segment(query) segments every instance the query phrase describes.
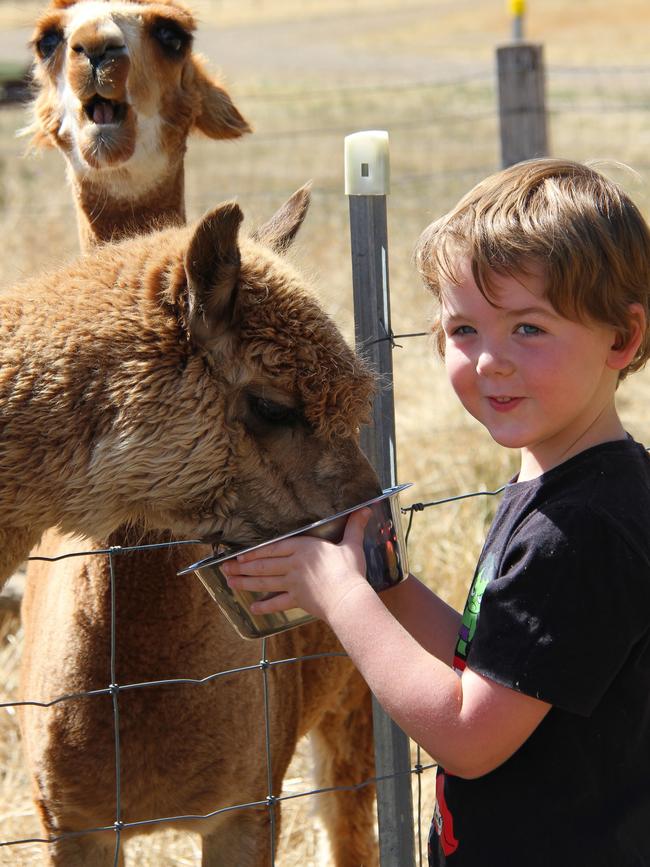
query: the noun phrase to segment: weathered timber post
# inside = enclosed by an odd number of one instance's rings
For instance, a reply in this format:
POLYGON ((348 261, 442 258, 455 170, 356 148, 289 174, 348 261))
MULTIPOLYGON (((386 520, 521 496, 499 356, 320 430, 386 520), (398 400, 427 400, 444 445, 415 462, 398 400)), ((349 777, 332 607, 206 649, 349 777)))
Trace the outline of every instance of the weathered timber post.
MULTIPOLYGON (((389 163, 388 134, 384 131, 366 131, 347 136, 345 140, 345 191, 349 198, 356 345, 379 375, 381 384, 373 403, 372 422, 361 431, 361 445, 378 474, 383 488, 396 485, 395 427, 388 262, 386 197, 389 185, 389 163)), ((381 867, 412 867, 415 863, 411 785, 409 739, 384 711, 373 696, 373 706, 376 772, 378 778, 377 793, 380 857, 381 867)))
POLYGON ((545 73, 542 46, 523 42, 497 48, 498 89, 502 168, 527 159, 546 156, 549 152, 545 98, 545 73))

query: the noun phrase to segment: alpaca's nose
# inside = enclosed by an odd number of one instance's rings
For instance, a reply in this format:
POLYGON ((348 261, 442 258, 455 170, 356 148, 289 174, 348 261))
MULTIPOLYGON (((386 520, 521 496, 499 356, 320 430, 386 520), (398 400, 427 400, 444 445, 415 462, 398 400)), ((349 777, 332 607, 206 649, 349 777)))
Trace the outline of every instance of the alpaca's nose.
POLYGON ((71 47, 75 53, 84 55, 92 67, 95 71, 105 62, 123 56, 126 52, 126 46, 123 44, 119 45, 107 44, 100 46, 93 45, 92 48, 87 47, 80 43, 77 43, 71 47))
POLYGON ((69 42, 71 50, 77 55, 84 55, 95 72, 104 63, 126 55, 127 49, 123 34, 117 25, 111 21, 106 21, 99 25, 95 23, 80 27, 72 36, 69 42))

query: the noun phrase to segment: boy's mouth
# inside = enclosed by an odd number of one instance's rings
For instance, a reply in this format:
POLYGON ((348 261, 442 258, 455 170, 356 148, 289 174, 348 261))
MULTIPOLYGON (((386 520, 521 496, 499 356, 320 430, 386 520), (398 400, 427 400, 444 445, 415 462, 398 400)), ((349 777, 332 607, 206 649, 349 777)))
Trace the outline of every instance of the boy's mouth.
POLYGON ((521 403, 523 399, 522 397, 506 396, 488 396, 488 402, 493 409, 503 412, 508 411, 513 409, 521 403))

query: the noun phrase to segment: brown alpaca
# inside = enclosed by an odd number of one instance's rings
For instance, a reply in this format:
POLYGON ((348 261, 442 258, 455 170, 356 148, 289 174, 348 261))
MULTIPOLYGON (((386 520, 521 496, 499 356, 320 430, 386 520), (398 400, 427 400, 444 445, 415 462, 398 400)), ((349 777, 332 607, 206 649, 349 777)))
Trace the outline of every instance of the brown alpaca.
MULTIPOLYGON (((222 89, 209 80, 188 48, 194 24, 187 10, 176 3, 57 3, 41 19, 33 39, 40 92, 36 101, 35 139, 58 146, 65 153, 76 198, 81 240, 84 246, 149 228, 153 224, 184 221, 182 158, 191 123, 208 134, 224 137, 239 135, 249 129, 222 89), (154 143, 156 160, 137 159, 151 149, 151 112, 142 96, 153 94, 161 133, 154 143), (76 94, 72 109, 62 94, 76 94), (139 111, 146 117, 143 123, 133 124, 139 111), (122 92, 128 93, 129 105, 120 102, 122 92), (129 64, 118 48, 127 46, 129 64)), ((185 548, 131 555, 117 560, 119 597, 118 634, 122 681, 135 681, 247 666, 257 661, 258 649, 236 639, 208 601, 200 583, 176 577, 176 570, 210 551, 185 548), (170 634, 168 625, 170 605, 180 623, 170 634), (129 628, 134 616, 140 625, 138 634, 129 628)), ((54 696, 106 679, 110 630, 108 603, 111 570, 105 557, 78 557, 47 567, 39 563, 30 564, 23 614, 28 648, 23 671, 23 696, 29 698, 33 687, 54 696)), ((325 786, 353 784, 373 775, 371 723, 369 693, 356 671, 340 660, 303 663, 304 672, 284 667, 283 677, 296 677, 287 692, 300 697, 300 713, 291 701, 274 711, 279 733, 272 744, 281 767, 299 735, 310 730, 321 747, 319 784, 325 786), (350 759, 351 741, 365 754, 350 759)), ((130 753, 150 751, 149 732, 160 731, 162 740, 192 743, 198 755, 212 749, 215 737, 223 744, 224 732, 244 732, 251 722, 249 685, 241 681, 233 685, 239 697, 226 713, 213 686, 183 694, 184 714, 168 690, 155 697, 149 692, 122 709, 122 725, 131 727, 130 753)), ((52 800, 59 800, 63 789, 70 794, 54 816, 60 826, 88 800, 85 788, 70 789, 69 778, 101 780, 101 796, 110 804, 113 783, 105 768, 111 766, 112 732, 103 708, 88 704, 76 712, 77 723, 86 726, 88 739, 83 755, 65 752, 63 727, 71 717, 63 713, 57 726, 38 730, 38 714, 24 717, 25 741, 39 740, 41 756, 37 773, 47 777, 52 800)), ((372 863, 371 789, 360 796, 340 795, 320 798, 333 838, 338 864, 372 863)), ((121 528, 108 537, 71 541, 50 530, 36 553, 47 556, 169 538, 121 528)), ((250 764, 238 785, 221 769, 207 785, 213 803, 237 804, 252 787, 260 790, 261 766, 250 764)), ((316 624, 275 641, 278 656, 307 655, 336 647, 324 626, 316 624)), ((175 797, 182 766, 166 764, 158 755, 153 783, 160 808, 149 816, 177 813, 175 797)), ((214 850, 235 851, 226 843, 228 830, 204 840, 204 864, 218 863, 214 850)), ((241 848, 240 863, 258 864, 264 820, 257 824, 250 856, 241 848)), ((132 790, 132 802, 140 801, 139 816, 148 813, 144 787, 132 790)), ((199 777, 191 783, 195 791, 203 790, 207 781, 199 777)), ((54 810, 46 798, 41 810, 54 810)), ((185 800, 193 804, 191 788, 185 800)))
POLYGON ((75 200, 82 247, 170 224, 181 225, 185 219, 184 196, 184 158, 188 134, 196 130, 216 139, 236 138, 251 130, 223 88, 207 73, 202 59, 191 51, 195 20, 187 7, 178 0, 52 0, 39 19, 32 40, 35 55, 34 74, 37 87, 33 123, 28 129, 36 146, 55 146, 64 153, 75 200))
MULTIPOLYGON (((16 315, 16 336, 1 343, 10 357, 8 380, 17 414, 9 429, 30 431, 18 441, 25 479, 47 474, 29 519, 46 514, 69 530, 76 521, 56 510, 76 493, 88 511, 74 530, 111 529, 127 519, 134 529, 102 540, 114 545, 140 541, 143 522, 190 535, 219 535, 238 545, 265 538, 373 494, 378 485, 356 445, 356 431, 370 396, 370 380, 330 322, 300 287, 300 280, 279 258, 250 240, 237 247, 238 209, 227 205, 203 220, 196 232, 179 229, 99 249, 81 264, 4 304, 16 315), (24 386, 15 373, 26 350, 43 361, 24 386), (27 417, 44 415, 49 435, 27 417)), ((205 814, 220 807, 263 800, 269 794, 266 770, 261 673, 255 671, 221 678, 208 685, 126 691, 120 694, 123 822, 132 822, 179 814, 205 814)), ((241 642, 221 616, 197 579, 174 574, 205 550, 174 549, 117 556, 117 680, 121 684, 177 677, 198 677, 259 662, 259 642, 241 642)), ((81 570, 64 561, 48 569, 32 563, 24 607, 27 622, 22 691, 26 699, 49 700, 60 694, 105 687, 109 682, 110 590, 105 557, 86 558, 81 570)), ((115 821, 114 735, 110 699, 92 698, 21 711, 21 725, 44 835, 109 825, 115 821)), ((330 658, 272 667, 270 673, 273 794, 277 794, 298 739, 310 730, 319 749, 319 786, 359 782, 372 776, 372 729, 368 690, 346 659, 330 658)), ((230 812, 189 825, 203 837, 203 867, 270 864, 268 807, 230 812)), ((376 863, 371 789, 320 796, 337 866, 376 863)), ((113 864, 115 835, 94 833, 45 846, 45 863, 74 866, 113 864)), ((284 659, 341 649, 322 624, 310 624, 269 640, 269 658, 284 659)), ((301 190, 257 236, 277 250, 285 248, 297 230, 307 205, 307 193, 301 190)))

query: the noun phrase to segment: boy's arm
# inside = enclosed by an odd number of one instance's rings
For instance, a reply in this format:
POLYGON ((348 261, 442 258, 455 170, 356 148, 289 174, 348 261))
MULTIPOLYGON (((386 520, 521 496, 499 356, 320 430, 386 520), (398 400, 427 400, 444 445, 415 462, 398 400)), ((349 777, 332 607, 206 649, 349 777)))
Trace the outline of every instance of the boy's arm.
POLYGON ((466 778, 478 777, 498 767, 526 741, 550 709, 550 705, 498 684, 466 668, 461 677, 449 666, 432 654, 411 636, 383 605, 381 600, 368 585, 359 584, 331 614, 328 622, 386 712, 416 741, 450 773, 466 778))
POLYGON ((407 579, 394 587, 381 593, 381 600, 391 613, 416 640, 426 650, 448 665, 452 665, 461 617, 459 613, 440 598, 413 575, 409 575, 407 579))
POLYGON ((500 685, 466 668, 461 677, 450 667, 460 616, 412 576, 397 587, 378 596, 366 580, 362 543, 365 521, 362 513, 356 513, 349 519, 343 542, 337 546, 314 538, 292 537, 267 549, 249 553, 222 567, 232 587, 279 594, 253 605, 257 614, 299 606, 327 621, 386 712, 415 740, 450 773, 467 778, 479 777, 499 766, 523 744, 548 712, 550 705, 500 685))

